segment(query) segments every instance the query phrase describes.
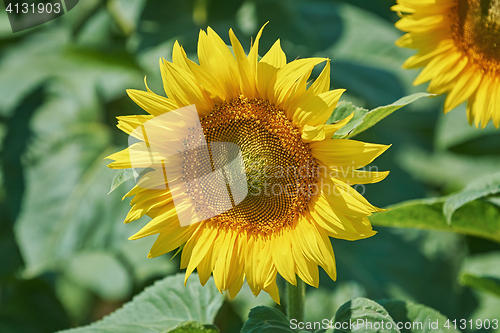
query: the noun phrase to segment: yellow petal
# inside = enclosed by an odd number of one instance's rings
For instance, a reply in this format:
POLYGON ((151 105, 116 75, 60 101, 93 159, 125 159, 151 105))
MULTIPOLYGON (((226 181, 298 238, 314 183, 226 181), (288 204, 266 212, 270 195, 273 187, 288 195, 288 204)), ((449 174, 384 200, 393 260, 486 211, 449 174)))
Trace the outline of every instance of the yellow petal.
POLYGON ((200 229, 200 234, 194 237, 187 242, 194 242, 194 244, 186 271, 187 275, 191 274, 194 270, 200 263, 205 257, 210 249, 216 238, 218 234, 217 230, 213 230, 211 227, 207 227, 205 223, 205 226, 200 229))
POLYGON ((162 232, 169 233, 176 229, 181 227, 175 210, 175 206, 171 203, 162 208, 161 212, 153 219, 148 223, 139 231, 129 238, 129 240, 135 240, 162 232))
POLYGON ((413 84, 415 85, 419 85, 432 79, 435 77, 442 75, 449 72, 449 70, 453 68, 462 56, 462 54, 454 51, 449 51, 451 52, 446 52, 437 56, 429 62, 415 80, 413 84))
POLYGON ((235 280, 229 287, 228 289, 229 293, 231 299, 234 299, 241 289, 243 285, 245 277, 245 276, 242 270, 235 280))
POLYGON ((379 182, 386 178, 389 174, 389 171, 375 171, 353 170, 346 169, 344 170, 340 169, 330 168, 328 173, 329 177, 338 179, 350 184, 370 184, 379 182))
POLYGON ((475 95, 473 95, 467 106, 467 112, 468 120, 471 125, 474 120, 477 129, 482 119, 482 115, 487 111, 489 103, 489 88, 493 78, 489 75, 484 75, 475 95))
POLYGON ((226 266, 227 262, 227 258, 228 254, 232 256, 232 250, 234 245, 235 237, 235 233, 229 229, 226 234, 215 262, 214 270, 213 271, 213 275, 216 286, 220 292, 227 289, 227 276, 229 267, 226 266))
POLYGON ((493 119, 494 126, 498 129, 500 122, 500 79, 498 75, 491 83, 489 91, 490 96, 488 106, 487 112, 483 118, 482 129, 486 126, 490 119, 493 119))
POLYGON ((268 23, 267 21, 260 29, 250 50, 248 56, 249 66, 250 64, 249 71, 250 69, 249 77, 254 79, 255 81, 256 79, 257 68, 258 60, 258 52, 259 42, 264 28, 268 23))
POLYGON ((187 241, 191 235, 195 230, 196 226, 191 225, 184 227, 180 227, 168 233, 161 233, 153 245, 148 255, 148 258, 153 258, 169 252, 179 247, 187 241))
POLYGON ((252 73, 250 67, 250 63, 239 41, 236 37, 232 29, 230 29, 229 33, 231 42, 238 66, 240 81, 240 88, 245 96, 251 98, 255 98, 256 94, 255 77, 252 73))
POLYGON ((372 212, 381 211, 381 209, 379 209, 370 204, 366 199, 353 188, 344 182, 334 178, 320 178, 320 186, 322 190, 322 195, 334 209, 341 211, 344 215, 349 216, 349 215, 356 216, 362 215, 363 216, 371 215, 372 212))
POLYGON ((205 115, 209 113, 213 108, 213 102, 210 98, 207 93, 204 92, 195 80, 194 76, 175 64, 166 61, 160 62, 161 70, 165 93, 171 98, 175 100, 178 105, 187 106, 194 104, 196 105, 198 113, 205 115))
POLYGON ((154 116, 158 116, 170 111, 178 109, 180 107, 174 101, 164 97, 157 95, 150 91, 143 91, 128 89, 126 91, 129 97, 139 106, 144 110, 150 114, 154 116))
POLYGON ((406 16, 400 19, 395 25, 398 29, 407 32, 432 32, 439 29, 445 28, 449 24, 447 19, 445 15, 439 15, 425 16, 419 19, 416 19, 415 14, 411 16, 406 16))
POLYGON ((302 138, 305 142, 322 141, 326 139, 331 139, 335 132, 346 125, 354 116, 354 112, 342 120, 336 122, 332 124, 328 124, 316 126, 305 125, 302 130, 302 138))
POLYGON ((213 254, 211 250, 209 250, 207 254, 197 267, 198 277, 199 275, 200 282, 203 286, 207 283, 209 278, 210 278, 213 268, 214 267, 210 266, 213 254))
POLYGON ((303 104, 299 105, 293 116, 293 124, 302 128, 304 125, 314 126, 323 125, 329 118, 337 105, 339 100, 345 89, 338 89, 322 93, 307 100, 303 104))
POLYGON ((464 70, 455 82, 453 89, 449 92, 445 101, 444 110, 445 114, 456 107, 461 104, 471 96, 475 92, 481 81, 482 77, 475 66, 470 66, 464 70))
POLYGON ((150 167, 155 165, 155 160, 159 158, 157 154, 151 154, 146 147, 145 142, 138 142, 123 150, 113 154, 106 157, 106 159, 110 159, 115 161, 108 165, 109 168, 114 169, 146 168, 150 167), (133 158, 133 162, 132 164, 131 158, 133 158))
POLYGON ((337 275, 335 258, 332 246, 330 240, 326 234, 320 229, 318 229, 319 234, 321 238, 321 241, 318 241, 319 247, 323 254, 323 255, 327 260, 325 265, 322 265, 322 267, 332 280, 336 281, 337 275))
POLYGON ((289 231, 285 230, 281 230, 278 234, 272 234, 272 239, 271 246, 273 262, 281 276, 293 285, 297 285, 295 273, 294 264, 293 260, 290 260, 290 256, 292 251, 290 238, 289 231))
POLYGON ((441 94, 450 90, 450 87, 454 87, 454 81, 463 71, 467 66, 470 60, 466 56, 462 56, 456 64, 450 68, 440 76, 434 77, 431 81, 428 87, 428 91, 432 93, 441 94))
POLYGON ((179 44, 177 40, 176 40, 173 47, 172 56, 172 62, 184 70, 189 73, 191 73, 191 70, 188 65, 186 60, 187 58, 185 52, 179 44))
POLYGON ((274 278, 274 280, 267 286, 264 289, 279 306, 280 304, 279 291, 278 287, 276 283, 276 278, 274 278))
POLYGON ((274 88, 278 71, 280 69, 286 65, 286 55, 282 50, 280 44, 280 40, 277 40, 271 48, 257 64, 256 79, 257 89, 261 98, 273 102, 275 94, 274 88))
POLYGON ((279 106, 282 106, 284 102, 290 97, 290 93, 295 85, 302 86, 305 88, 307 80, 315 66, 322 62, 327 61, 327 58, 307 58, 295 60, 287 64, 282 69, 278 71, 274 88, 275 92, 275 100, 269 100, 279 106))
POLYGON ((239 86, 239 75, 236 60, 227 46, 219 36, 209 27, 207 30, 208 34, 200 30, 198 46, 198 56, 200 65, 213 75, 225 93, 225 100, 230 100, 237 97, 240 93, 239 86))
POLYGON ((363 167, 371 162, 389 148, 390 146, 376 144, 372 144, 354 140, 336 139, 331 139, 322 141, 310 143, 311 154, 325 165, 330 166, 350 167, 356 169, 363 167))
MULTIPOLYGON (((494 110, 493 119, 494 126, 498 129, 500 126, 500 111, 498 109, 494 110)), ((497 106, 499 102, 500 104, 500 84, 497 83, 496 98, 496 100, 497 106)))
POLYGON ((417 54, 412 56, 407 59, 403 65, 403 68, 408 69, 422 67, 428 64, 432 59, 438 55, 449 51, 455 48, 455 42, 451 39, 445 39, 447 40, 442 40, 436 48, 432 50, 428 50, 424 49, 419 51, 417 54))
POLYGON ((330 85, 330 61, 331 60, 327 59, 326 65, 318 77, 311 85, 308 90, 312 90, 310 91, 315 95, 323 93, 329 91, 330 85))
MULTIPOLYGON (((173 201, 170 191, 166 190, 158 189, 153 190, 143 191, 131 200, 130 205, 134 205, 133 206, 127 215, 123 223, 128 223, 136 220, 140 218, 152 210, 159 207, 159 208, 164 209, 167 205, 171 205, 173 201)), ((175 207, 171 207, 172 209, 175 207)))
POLYGON ((118 121, 117 127, 127 134, 132 134, 135 130, 134 137, 144 142, 144 137, 142 131, 135 131, 137 127, 142 125, 155 117, 151 115, 133 115, 131 116, 123 116, 117 117, 118 121))
POLYGON ((303 235, 296 232, 292 232, 291 235, 292 249, 293 259, 295 263, 295 270, 300 279, 306 283, 317 288, 319 285, 319 274, 317 265, 307 260, 302 252, 302 248, 298 239, 299 237, 303 237, 303 235))
POLYGON ((312 217, 315 222, 325 230, 329 232, 331 237, 339 238, 349 240, 357 240, 365 237, 359 233, 353 225, 349 218, 348 218, 326 200, 325 196, 318 196, 310 205, 310 214, 306 216, 312 217))

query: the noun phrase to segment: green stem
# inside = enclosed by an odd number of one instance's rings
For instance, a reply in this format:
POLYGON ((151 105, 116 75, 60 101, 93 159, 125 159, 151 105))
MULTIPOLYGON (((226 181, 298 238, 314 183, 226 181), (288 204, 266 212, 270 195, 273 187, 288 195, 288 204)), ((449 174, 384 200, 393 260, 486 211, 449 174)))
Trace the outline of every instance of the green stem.
POLYGON ((292 285, 287 283, 287 314, 289 319, 295 319, 300 322, 304 322, 304 313, 305 291, 305 283, 301 280, 297 278, 297 286, 292 285))

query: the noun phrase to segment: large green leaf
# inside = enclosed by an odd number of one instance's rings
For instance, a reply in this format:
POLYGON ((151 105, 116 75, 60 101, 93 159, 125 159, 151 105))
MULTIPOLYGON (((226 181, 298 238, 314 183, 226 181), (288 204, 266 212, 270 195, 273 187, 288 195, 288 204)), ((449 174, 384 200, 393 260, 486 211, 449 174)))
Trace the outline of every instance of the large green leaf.
POLYGON ((250 312, 248 321, 244 325, 241 331, 243 333, 292 333, 307 332, 299 329, 293 325, 295 324, 288 320, 279 310, 268 307, 260 306, 252 309, 250 312))
MULTIPOLYGON (((162 257, 151 260, 146 259, 148 248, 153 240, 138 243, 126 240, 142 226, 141 221, 128 225, 122 224, 130 205, 120 200, 128 190, 124 185, 107 196, 114 172, 106 167, 107 161, 103 158, 120 149, 111 143, 111 132, 108 126, 98 121, 101 117, 101 110, 93 87, 85 85, 76 87, 63 83, 52 83, 53 96, 39 109, 31 123, 34 137, 25 158, 26 190, 20 215, 15 226, 15 232, 26 266, 25 274, 36 275, 49 270, 60 272, 67 270, 74 255, 83 252, 102 252, 120 259, 120 266, 125 265, 128 273, 134 273, 136 281, 142 284, 148 277, 161 275, 173 271, 167 266, 168 258, 162 257), (132 265, 132 270, 128 269, 127 265, 132 265), (135 258, 142 255, 142 259, 135 258)), ((94 283, 87 281, 77 281, 88 287, 94 283)), ((123 292, 120 298, 126 298, 130 294, 123 292)), ((92 272, 92 265, 85 266, 92 272)), ((85 276, 76 274, 76 278, 85 276)), ((125 291, 130 288, 120 288, 125 291)), ((118 297, 115 293, 113 299, 118 297)))
POLYGON ((307 296, 305 302, 305 317, 309 321, 321 322, 325 318, 331 318, 332 314, 336 312, 342 305, 350 300, 360 297, 366 297, 366 291, 361 283, 348 279, 350 280, 345 279, 345 274, 343 274, 343 278, 336 281, 333 290, 328 289, 326 285, 320 285, 323 287, 316 289, 310 288, 307 292, 307 296))
POLYGON ((339 106, 334 112, 328 123, 331 123, 345 118, 354 112, 354 117, 349 122, 349 123, 335 133, 335 138, 351 138, 371 127, 397 110, 423 97, 434 96, 427 93, 415 93, 415 94, 404 97, 389 105, 376 108, 370 111, 362 108, 357 107, 349 103, 345 103, 339 106))
POLYGON ((460 287, 457 280, 457 274, 466 252, 465 245, 461 236, 454 233, 448 233, 428 230, 385 228, 374 226, 378 233, 373 237, 355 242, 333 239, 332 243, 336 258, 338 275, 337 282, 331 281, 325 273, 320 273, 321 288, 333 290, 332 300, 337 308, 324 301, 325 307, 330 306, 330 316, 339 306, 338 301, 347 300, 345 296, 340 297, 335 295, 342 283, 350 282, 351 286, 345 291, 350 298, 362 296, 372 299, 384 299, 389 298, 406 299, 418 303, 427 305, 451 317, 457 318, 466 316, 472 304, 469 294, 456 292, 460 287), (429 292, 429 285, 433 285, 433 292, 429 292))
POLYGON ((443 214, 443 207, 446 197, 441 198, 414 200, 405 202, 392 206, 385 212, 377 213, 370 217, 370 220, 374 225, 383 226, 405 228, 415 228, 456 232, 469 235, 481 237, 500 242, 500 209, 495 205, 486 202, 475 200, 464 205, 455 212, 451 225, 448 224, 446 218, 443 214))
POLYGON ((450 321, 444 316, 434 309, 422 305, 407 301, 391 300, 386 300, 378 302, 365 298, 356 298, 344 304, 337 312, 328 329, 323 331, 328 333, 359 332, 417 333, 446 332, 458 333, 460 332, 452 327, 444 327, 448 323, 450 326, 450 321))
POLYGON ((193 274, 184 287, 184 274, 179 274, 167 277, 146 289, 123 307, 103 319, 88 326, 69 330, 63 332, 80 333, 109 333, 113 332, 120 333, 162 333, 169 332, 175 328, 174 332, 182 332, 182 326, 186 328, 185 332, 189 332, 186 327, 186 322, 196 322, 204 324, 212 324, 217 313, 223 302, 224 297, 217 290, 211 278, 205 286, 200 285, 197 274, 193 274))
POLYGON ((444 315, 433 309, 420 304, 416 304, 408 301, 392 300, 380 301, 380 303, 389 313, 392 318, 399 326, 402 333, 428 333, 441 332, 458 333, 461 332, 453 327, 453 326, 444 315), (445 327, 447 322, 451 327, 445 327))
POLYGON ((397 328, 396 324, 384 307, 377 303, 367 298, 357 298, 344 304, 337 312, 330 326, 334 326, 325 331, 328 333, 340 333, 344 332, 361 333, 398 333, 401 331, 397 328))
POLYGON ((168 331, 168 333, 218 333, 219 331, 217 327, 213 325, 204 325, 200 323, 196 322, 188 322, 186 323, 180 324, 180 325, 173 329, 168 331))
POLYGON ((465 189, 458 193, 451 195, 446 200, 443 209, 444 214, 446 217, 448 224, 451 224, 452 214, 459 208, 467 203, 486 196, 499 193, 500 191, 500 173, 497 173, 485 176, 471 183, 465 187, 465 189))
POLYGON ((63 261, 69 260, 75 252, 85 249, 111 249, 118 245, 119 238, 127 239, 127 232, 121 224, 128 208, 116 197, 106 195, 114 172, 106 169, 104 158, 115 150, 109 146, 106 129, 96 124, 93 128, 93 134, 83 129, 80 135, 68 137, 64 144, 51 144, 52 150, 50 154, 39 156, 26 168, 28 185, 22 211, 15 227, 16 234, 26 265, 26 274, 35 275, 48 269, 55 269, 64 265, 63 261))

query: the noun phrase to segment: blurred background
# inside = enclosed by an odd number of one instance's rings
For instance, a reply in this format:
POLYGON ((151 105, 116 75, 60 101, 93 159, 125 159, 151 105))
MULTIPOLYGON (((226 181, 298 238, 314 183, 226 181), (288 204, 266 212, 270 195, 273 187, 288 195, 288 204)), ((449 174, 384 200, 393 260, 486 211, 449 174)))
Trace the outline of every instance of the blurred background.
MULTIPOLYGON (((122 224, 129 208, 128 201, 121 198, 134 184, 128 181, 108 195, 114 174, 104 157, 127 146, 127 136, 116 128, 116 116, 145 113, 126 96, 126 88, 144 89, 143 77, 147 75, 150 89, 163 95, 158 64, 160 56, 170 60, 173 43, 178 39, 192 59, 196 59, 196 47, 199 30, 211 26, 229 45, 228 30, 232 27, 247 51, 260 26, 269 20, 259 44, 262 56, 279 37, 289 62, 298 57, 321 56, 331 58, 331 88, 347 88, 344 99, 367 109, 389 104, 408 94, 425 90, 425 86, 413 87, 411 83, 419 72, 402 70, 401 65, 414 51, 397 48, 393 42, 403 34, 393 27, 399 16, 389 10, 394 0, 309 1, 299 0, 83 0, 67 14, 43 25, 13 35, 3 5, 0 23, 0 333, 38 333, 53 332, 90 323, 115 310, 156 280, 179 271, 179 258, 168 254, 155 259, 145 258, 155 237, 134 241, 126 240, 147 222, 146 217, 129 225, 122 224)), ((447 232, 376 227, 379 233, 371 239, 353 242, 333 240, 339 279, 334 283, 323 273, 319 289, 309 288, 306 304, 306 318, 313 321, 332 317, 340 305, 354 297, 365 296, 374 299, 394 298, 414 301, 436 309, 451 319, 500 318, 500 297, 461 285, 460 275, 470 267, 478 267, 500 278, 500 244, 488 240, 447 232)), ((383 207, 412 199, 442 196, 458 191, 477 178, 500 170, 500 132, 489 125, 483 131, 468 127, 464 105, 444 116, 442 112, 443 97, 419 100, 392 115, 355 139, 393 146, 374 163, 380 170, 391 170, 389 177, 381 183, 367 186, 365 196, 375 205, 383 207)), ((227 299, 216 317, 216 324, 222 332, 239 332, 250 308, 259 305, 276 306, 266 294, 255 298, 246 286, 234 301, 227 299)), ((498 213, 500 200, 486 203, 498 213)))

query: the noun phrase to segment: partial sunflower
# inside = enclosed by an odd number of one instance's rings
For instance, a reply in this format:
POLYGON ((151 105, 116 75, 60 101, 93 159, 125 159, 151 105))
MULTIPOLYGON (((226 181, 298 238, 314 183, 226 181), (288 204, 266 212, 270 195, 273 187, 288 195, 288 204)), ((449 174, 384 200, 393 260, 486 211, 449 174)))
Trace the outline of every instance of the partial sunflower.
POLYGON ((483 129, 491 119, 497 129, 500 124, 500 0, 397 0, 397 4, 391 8, 400 13, 407 13, 396 23, 396 27, 407 33, 396 42, 399 47, 418 49, 418 53, 408 59, 402 66, 407 69, 425 67, 413 83, 418 85, 431 80, 427 91, 437 94, 447 93, 444 109, 445 114, 467 100, 467 116, 470 124, 475 123, 476 128, 481 123, 483 129))
MULTIPOLYGON (((172 62, 161 60, 160 64, 166 98, 150 91, 128 90, 129 97, 151 115, 119 117, 118 127, 129 134, 152 119, 194 104, 208 145, 223 142, 235 144, 240 148, 249 191, 245 199, 228 210, 199 222, 184 226, 180 225, 178 215, 182 209, 174 205, 173 190, 167 186, 152 189, 142 183, 149 181, 147 173, 125 197, 133 196, 126 224, 147 214, 153 219, 130 239, 159 234, 148 256, 155 257, 182 247, 181 268, 186 268, 186 280, 196 268, 202 285, 206 283, 212 273, 218 291, 228 290, 231 297, 236 295, 246 280, 255 296, 264 290, 279 304, 279 294, 276 282, 277 272, 295 286, 297 276, 310 285, 317 287, 319 283, 318 266, 322 267, 332 279, 336 279, 335 259, 329 237, 350 240, 366 238, 375 234, 367 217, 378 210, 350 185, 380 182, 389 172, 357 170, 370 163, 386 150, 387 146, 351 140, 330 139, 336 131, 347 123, 352 116, 333 124, 326 124, 344 90, 330 90, 330 66, 327 58, 298 59, 288 63, 278 40, 259 61, 258 50, 261 29, 247 55, 231 29, 229 33, 233 52, 212 29, 199 33, 198 52, 199 65, 188 59, 182 47, 176 42, 173 47, 172 62), (308 80, 314 66, 327 62, 318 78, 309 85, 308 80)), ((114 160, 108 167, 115 169, 132 168, 132 146, 107 158, 114 160)), ((180 158, 182 173, 189 173, 198 162, 196 153, 188 158, 180 158)), ((152 140, 136 143, 148 146, 175 127, 183 122, 159 128, 152 140)), ((205 198, 194 190, 191 194, 196 201, 217 201, 217 197, 205 198)), ((168 142, 156 142, 167 147, 168 142)))

